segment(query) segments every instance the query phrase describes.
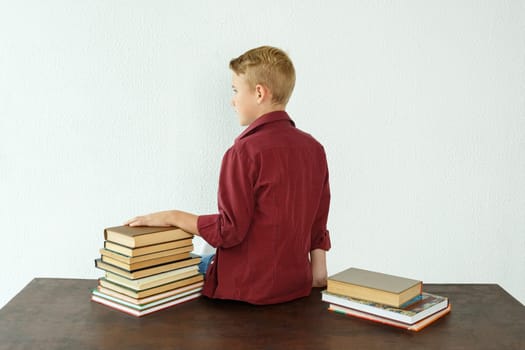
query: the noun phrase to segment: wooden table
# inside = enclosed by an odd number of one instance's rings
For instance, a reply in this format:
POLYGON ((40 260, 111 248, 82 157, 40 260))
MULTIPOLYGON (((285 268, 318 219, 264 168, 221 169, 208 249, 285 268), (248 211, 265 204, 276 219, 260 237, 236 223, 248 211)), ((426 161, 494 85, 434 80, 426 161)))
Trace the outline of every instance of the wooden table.
POLYGON ((239 302, 214 300, 203 298, 140 318, 135 318, 90 301, 90 290, 97 285, 95 280, 36 278, 0 311, 0 349, 253 349, 431 349, 525 349, 525 307, 496 284, 427 284, 423 290, 450 297, 453 312, 419 332, 415 333, 329 312, 326 304, 321 301, 320 289, 314 289, 309 297, 283 304, 268 306, 255 306, 239 302))

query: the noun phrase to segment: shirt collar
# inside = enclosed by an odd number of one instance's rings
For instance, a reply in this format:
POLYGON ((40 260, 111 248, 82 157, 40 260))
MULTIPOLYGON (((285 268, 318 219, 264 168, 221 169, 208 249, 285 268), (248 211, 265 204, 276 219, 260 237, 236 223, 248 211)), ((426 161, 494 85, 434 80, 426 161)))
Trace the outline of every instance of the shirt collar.
POLYGON ((263 115, 259 117, 255 120, 237 137, 235 141, 238 141, 243 138, 249 135, 262 126, 271 123, 281 121, 288 121, 291 125, 291 126, 295 127, 295 123, 289 116, 286 111, 281 110, 279 111, 274 111, 263 115))

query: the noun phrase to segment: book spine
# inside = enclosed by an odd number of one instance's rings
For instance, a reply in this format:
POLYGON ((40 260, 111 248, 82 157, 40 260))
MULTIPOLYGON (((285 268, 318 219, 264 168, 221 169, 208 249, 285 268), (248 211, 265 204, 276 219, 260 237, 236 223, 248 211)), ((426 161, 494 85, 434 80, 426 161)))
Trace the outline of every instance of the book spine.
POLYGON ((168 308, 175 305, 178 305, 197 298, 202 294, 196 293, 164 304, 145 310, 141 311, 134 310, 127 307, 119 304, 94 295, 91 296, 91 300, 98 303, 119 311, 123 312, 136 317, 141 317, 152 313, 158 311, 168 308))
POLYGON ((175 300, 180 299, 191 294, 199 292, 203 288, 197 288, 192 290, 188 290, 174 295, 167 298, 158 300, 147 304, 139 305, 126 301, 126 300, 110 296, 100 292, 96 289, 93 290, 92 293, 97 296, 124 306, 138 311, 144 311, 153 307, 155 307, 175 300))
POLYGON ((113 309, 123 312, 132 316, 139 317, 140 317, 140 313, 134 310, 132 310, 122 306, 115 303, 110 302, 102 298, 95 296, 97 295, 91 295, 91 300, 98 303, 106 306, 113 309))

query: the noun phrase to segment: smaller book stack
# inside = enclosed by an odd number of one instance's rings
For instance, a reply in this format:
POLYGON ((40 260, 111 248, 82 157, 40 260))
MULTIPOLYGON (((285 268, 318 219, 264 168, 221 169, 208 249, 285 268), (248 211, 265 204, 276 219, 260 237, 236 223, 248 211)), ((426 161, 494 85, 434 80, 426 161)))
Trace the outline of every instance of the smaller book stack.
POLYGON ((422 291, 422 281, 355 268, 350 268, 327 278, 327 290, 322 291, 322 300, 328 303, 330 311, 412 331, 419 331, 450 312, 451 306, 447 297, 427 293, 422 291))
POLYGON ((104 229, 104 248, 100 249, 101 257, 95 260, 95 266, 105 272, 105 276, 100 278, 97 288, 92 291, 91 300, 96 302, 138 317, 152 313, 199 297, 203 284, 203 275, 198 272, 198 265, 201 260, 200 256, 192 254, 193 248, 192 240, 194 236, 178 228, 170 227, 140 227, 119 226, 104 229))

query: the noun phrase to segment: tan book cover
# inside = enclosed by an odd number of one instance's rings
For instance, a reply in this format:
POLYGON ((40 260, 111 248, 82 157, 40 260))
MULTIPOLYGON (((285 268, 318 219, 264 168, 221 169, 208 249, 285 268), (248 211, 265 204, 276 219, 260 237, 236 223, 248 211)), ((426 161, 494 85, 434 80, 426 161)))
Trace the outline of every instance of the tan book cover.
POLYGON ((153 295, 148 297, 140 298, 134 298, 117 292, 99 285, 97 287, 98 290, 103 293, 125 301, 139 305, 145 304, 166 298, 177 294, 196 289, 201 291, 204 281, 193 283, 183 287, 170 290, 166 292, 153 295))
POLYGON ((101 255, 109 257, 127 264, 131 264, 162 258, 172 256, 174 256, 185 253, 190 253, 194 249, 193 245, 182 247, 177 248, 154 253, 133 257, 127 256, 110 250, 105 248, 101 248, 100 251, 101 255))
POLYGON ((155 244, 142 247, 131 248, 109 241, 104 241, 104 248, 130 257, 136 257, 153 253, 160 252, 173 249, 192 245, 192 238, 183 239, 174 241, 170 241, 165 243, 155 244))
POLYGON ((111 272, 106 272, 106 280, 137 291, 151 288, 193 276, 198 274, 198 266, 195 265, 189 266, 159 274, 134 280, 130 280, 126 278, 111 272))
POLYGON ((135 291, 130 289, 111 282, 103 278, 100 278, 99 281, 100 286, 110 289, 117 292, 137 299, 142 298, 148 297, 153 295, 158 294, 182 287, 198 282, 203 281, 203 274, 198 274, 198 275, 170 283, 152 288, 140 291, 135 291))
POLYGON ((352 267, 329 277, 327 281, 327 288, 328 292, 347 296, 354 298, 372 301, 398 307, 418 295, 422 293, 422 282, 417 280, 371 271, 355 268, 352 267))
POLYGON ((135 305, 131 306, 131 305, 117 299, 111 300, 111 297, 105 296, 95 295, 99 292, 93 292, 91 296, 92 301, 106 306, 113 309, 123 312, 136 317, 141 317, 188 301, 193 300, 199 297, 202 294, 199 292, 173 299, 169 301, 159 304, 155 306, 143 309, 135 305))
POLYGON ((130 272, 146 268, 186 259, 190 257, 190 252, 178 254, 144 261, 142 261, 129 264, 112 258, 104 255, 101 256, 102 261, 118 267, 130 272))
POLYGON ((106 240, 120 244, 130 248, 133 248, 183 239, 193 237, 193 235, 179 228, 173 227, 155 227, 145 226, 133 227, 125 225, 123 226, 119 226, 107 228, 104 231, 104 236, 106 240))
POLYGON ((201 260, 201 256, 191 255, 191 257, 187 259, 165 264, 155 266, 134 271, 128 271, 103 261, 100 259, 95 259, 95 267, 105 271, 109 271, 132 280, 149 276, 184 267, 199 264, 201 260))

